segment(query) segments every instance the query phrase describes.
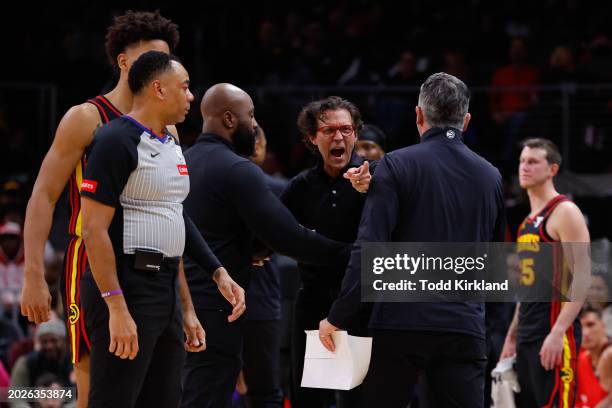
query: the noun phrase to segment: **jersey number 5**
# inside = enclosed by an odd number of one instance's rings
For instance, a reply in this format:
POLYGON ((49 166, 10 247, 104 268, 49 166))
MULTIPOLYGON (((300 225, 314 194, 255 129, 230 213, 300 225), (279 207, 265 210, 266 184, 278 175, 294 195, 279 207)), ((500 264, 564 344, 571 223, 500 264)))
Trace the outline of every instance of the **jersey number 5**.
POLYGON ((521 285, 528 286, 534 285, 535 277, 535 273, 533 268, 534 262, 534 258, 525 258, 520 260, 521 278, 521 285))

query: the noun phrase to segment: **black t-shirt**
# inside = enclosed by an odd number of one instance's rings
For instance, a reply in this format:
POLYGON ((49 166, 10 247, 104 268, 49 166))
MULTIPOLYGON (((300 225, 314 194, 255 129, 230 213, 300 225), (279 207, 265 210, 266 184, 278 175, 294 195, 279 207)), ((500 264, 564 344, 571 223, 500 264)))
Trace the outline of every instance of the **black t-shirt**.
MULTIPOLYGON (((336 178, 332 178, 324 171, 322 159, 318 164, 294 177, 281 195, 282 201, 302 225, 332 239, 351 244, 356 240, 362 210, 366 195, 358 192, 352 187, 351 183, 341 175, 336 178)), ((347 264, 315 265, 299 263, 300 273, 305 294, 316 294, 333 299, 337 296, 347 264)), ((363 159, 353 153, 350 161, 345 170, 352 167, 358 167, 363 163, 363 159)), ((370 171, 374 171, 373 166, 370 171)))

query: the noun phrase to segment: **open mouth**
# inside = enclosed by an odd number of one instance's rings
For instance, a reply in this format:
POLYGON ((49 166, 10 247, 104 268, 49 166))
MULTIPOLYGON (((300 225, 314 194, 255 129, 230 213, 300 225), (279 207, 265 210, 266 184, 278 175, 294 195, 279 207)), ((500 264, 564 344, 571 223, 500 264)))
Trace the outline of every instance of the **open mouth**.
POLYGON ((341 147, 342 148, 334 148, 330 150, 330 152, 331 156, 335 158, 340 159, 342 158, 345 152, 345 148, 341 147))

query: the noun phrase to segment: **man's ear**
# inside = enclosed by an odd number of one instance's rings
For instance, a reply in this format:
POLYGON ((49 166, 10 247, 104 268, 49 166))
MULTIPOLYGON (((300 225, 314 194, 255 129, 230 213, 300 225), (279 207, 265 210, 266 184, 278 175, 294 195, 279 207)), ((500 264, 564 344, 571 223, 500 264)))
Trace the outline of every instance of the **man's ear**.
POLYGON ((417 105, 415 108, 416 118, 416 125, 419 126, 423 126, 425 121, 423 112, 420 106, 417 105))
POLYGON ((315 143, 316 138, 316 134, 312 135, 307 135, 307 138, 310 143, 314 146, 316 146, 316 141, 315 143))
POLYGON ((560 167, 558 164, 554 163, 550 165, 551 169, 552 178, 553 177, 554 177, 558 174, 560 167))
POLYGON ((127 56, 125 53, 122 53, 118 54, 116 59, 117 65, 120 71, 127 71, 128 68, 127 63, 127 56))
POLYGON ((162 88, 161 82, 158 80, 154 80, 151 84, 152 88, 154 91, 155 96, 159 99, 164 99, 164 94, 162 88))
POLYGON ((223 117, 222 122, 225 127, 229 129, 233 129, 235 125, 235 121, 234 116, 230 111, 225 111, 223 115, 223 117))
POLYGON ((467 129, 469 123, 471 119, 471 114, 468 112, 465 117, 464 120, 463 125, 462 132, 465 132, 467 129))

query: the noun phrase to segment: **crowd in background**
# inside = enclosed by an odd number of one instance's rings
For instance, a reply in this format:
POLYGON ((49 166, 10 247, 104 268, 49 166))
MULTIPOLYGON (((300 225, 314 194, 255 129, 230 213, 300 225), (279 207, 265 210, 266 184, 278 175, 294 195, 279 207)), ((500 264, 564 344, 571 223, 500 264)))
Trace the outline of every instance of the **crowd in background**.
MULTIPOLYGON (((514 163, 517 139, 529 136, 549 137, 562 145, 564 128, 568 130, 574 172, 610 172, 610 162, 606 158, 612 150, 610 116, 612 108, 612 88, 580 88, 589 84, 612 84, 612 30, 608 23, 612 7, 604 1, 547 0, 542 2, 486 1, 455 2, 451 5, 436 2, 416 1, 398 5, 391 1, 337 1, 294 4, 272 2, 231 4, 209 0, 196 8, 158 3, 161 11, 179 24, 183 36, 176 52, 190 72, 193 88, 200 91, 217 82, 231 82, 246 89, 252 89, 260 120, 269 132, 269 147, 276 157, 277 169, 286 175, 295 175, 309 158, 299 142, 295 121, 300 106, 325 94, 337 93, 357 103, 367 121, 379 125, 389 136, 389 146, 395 148, 418 142, 413 123, 413 111, 419 84, 432 72, 445 71, 462 79, 472 88, 472 128, 467 140, 470 145, 498 165, 509 169, 514 163), (378 90, 357 90, 354 86, 371 86, 378 90), (334 87, 330 91, 299 86, 334 87), (521 90, 506 90, 517 85, 521 90)), ((57 86, 56 116, 75 103, 110 88, 115 80, 103 54, 103 34, 113 14, 124 12, 102 5, 45 5, 22 26, 15 20, 0 30, 9 30, 8 54, 20 55, 19 62, 4 66, 13 83, 51 83, 57 86)), ((53 130, 40 125, 48 120, 46 97, 28 88, 7 88, 0 85, 0 133, 10 141, 0 156, 0 170, 34 172, 48 145, 53 130)), ((183 143, 190 144, 201 128, 194 108, 191 119, 179 129, 185 135, 183 143)), ((153 9, 157 2, 142 2, 140 8, 153 9)))

